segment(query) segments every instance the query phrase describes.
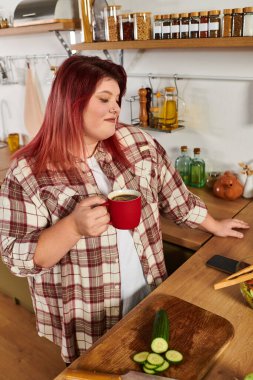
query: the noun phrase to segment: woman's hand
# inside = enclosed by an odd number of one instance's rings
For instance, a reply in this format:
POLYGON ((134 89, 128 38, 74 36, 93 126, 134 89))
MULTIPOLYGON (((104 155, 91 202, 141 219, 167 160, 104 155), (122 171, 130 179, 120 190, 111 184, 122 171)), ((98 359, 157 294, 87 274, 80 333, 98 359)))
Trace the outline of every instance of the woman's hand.
POLYGON ((226 219, 218 221, 213 218, 208 214, 206 218, 202 224, 201 225, 206 231, 210 232, 216 236, 223 237, 230 237, 243 238, 244 236, 245 235, 241 232, 234 229, 248 229, 250 226, 245 222, 241 220, 237 219, 226 219))
POLYGON ((85 199, 80 202, 76 206, 74 210, 69 216, 72 221, 74 229, 77 235, 84 236, 98 236, 107 230, 110 220, 110 216, 105 206, 101 205, 105 203, 105 199, 97 196, 93 196, 85 199))

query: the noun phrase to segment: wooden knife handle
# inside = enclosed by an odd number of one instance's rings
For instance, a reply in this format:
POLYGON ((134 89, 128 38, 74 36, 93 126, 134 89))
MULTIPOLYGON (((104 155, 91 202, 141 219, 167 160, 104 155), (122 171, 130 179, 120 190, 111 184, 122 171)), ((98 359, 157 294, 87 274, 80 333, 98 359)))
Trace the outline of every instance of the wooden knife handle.
POLYGON ((67 369, 64 373, 65 379, 68 380, 80 380, 78 379, 87 380, 121 380, 121 378, 119 375, 103 373, 93 371, 89 371, 76 369, 67 369))

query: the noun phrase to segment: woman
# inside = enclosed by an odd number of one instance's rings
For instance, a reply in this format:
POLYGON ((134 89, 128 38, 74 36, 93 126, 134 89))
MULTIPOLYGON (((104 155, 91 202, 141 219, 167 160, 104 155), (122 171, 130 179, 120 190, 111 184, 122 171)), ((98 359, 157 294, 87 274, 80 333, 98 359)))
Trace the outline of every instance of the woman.
POLYGON ((216 221, 208 214, 205 206, 201 200, 188 191, 172 165, 163 148, 147 134, 135 127, 118 124, 121 100, 126 88, 126 74, 122 67, 111 62, 92 57, 74 56, 65 61, 58 70, 48 101, 43 124, 37 136, 26 146, 17 152, 1 188, 0 199, 0 245, 3 260, 15 275, 27 277, 36 314, 38 334, 53 341, 62 348, 62 357, 66 363, 72 362, 81 352, 87 349, 137 303, 166 278, 166 273, 159 221, 159 212, 177 223, 184 223, 191 227, 203 228, 218 236, 232 236, 240 238, 244 235, 233 228, 248 228, 247 224, 239 220, 216 221), (140 191, 142 196, 142 216, 140 224, 134 231, 117 230, 109 224, 110 217, 104 204, 104 199, 110 190, 129 188, 140 191))

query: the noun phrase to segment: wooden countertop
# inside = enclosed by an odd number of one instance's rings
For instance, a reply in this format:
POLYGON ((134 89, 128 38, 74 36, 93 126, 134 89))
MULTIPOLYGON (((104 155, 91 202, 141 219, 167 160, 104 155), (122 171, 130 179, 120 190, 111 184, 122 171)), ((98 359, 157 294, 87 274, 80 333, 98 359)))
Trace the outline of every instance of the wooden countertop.
MULTIPOLYGON (((213 237, 149 296, 146 299, 150 298, 156 294, 170 295, 175 296, 221 316, 230 321, 234 327, 235 331, 235 335, 229 345, 217 360, 212 368, 204 378, 206 380, 242 380, 245 374, 253 371, 252 363, 253 351, 253 329, 252 316, 253 310, 246 306, 237 285, 219 290, 214 290, 213 284, 227 276, 214 269, 206 267, 205 262, 214 254, 218 253, 239 260, 252 254, 253 240, 252 227, 253 229, 253 203, 249 203, 237 216, 248 222, 251 226, 251 230, 247 231, 243 239, 213 237)), ((89 353, 91 349, 75 361, 72 365, 73 368, 85 368, 86 363, 91 364, 89 360, 89 353)), ((110 331, 100 339, 97 344, 112 346, 110 331)), ((117 333, 120 339, 121 333, 124 328, 124 320, 129 317, 127 316, 121 320, 117 333)), ((55 378, 55 380, 64 380, 64 371, 55 378)), ((134 308, 129 314, 135 312, 134 308)))

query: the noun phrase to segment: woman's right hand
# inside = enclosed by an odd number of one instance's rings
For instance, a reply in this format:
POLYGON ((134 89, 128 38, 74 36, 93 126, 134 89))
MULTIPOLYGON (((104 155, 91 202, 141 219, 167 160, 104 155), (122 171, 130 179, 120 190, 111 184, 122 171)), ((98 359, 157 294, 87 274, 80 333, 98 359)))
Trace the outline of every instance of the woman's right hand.
POLYGON ((73 227, 78 235, 83 236, 99 236, 107 230, 110 220, 110 216, 106 207, 102 205, 105 203, 105 199, 98 196, 92 196, 83 200, 77 204, 73 212, 69 216, 73 223, 73 227))

